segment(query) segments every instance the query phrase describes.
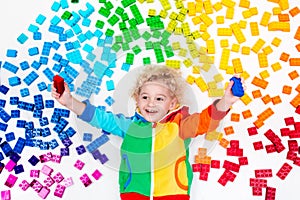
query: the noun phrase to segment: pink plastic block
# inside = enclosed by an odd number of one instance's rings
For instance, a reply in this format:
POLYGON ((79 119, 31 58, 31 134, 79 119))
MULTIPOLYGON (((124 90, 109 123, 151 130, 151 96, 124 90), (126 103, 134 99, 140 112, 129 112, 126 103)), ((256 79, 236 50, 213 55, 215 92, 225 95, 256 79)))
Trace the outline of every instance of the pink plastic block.
POLYGON ((30 177, 39 178, 40 170, 30 170, 30 177))
POLYGON ((1 200, 11 200, 11 197, 10 190, 3 190, 5 191, 1 191, 1 200))
POLYGON ((69 178, 65 178, 62 183, 63 186, 68 187, 74 184, 73 181, 72 177, 67 177, 69 178))
POLYGON ((288 118, 284 118, 285 123, 288 127, 288 125, 293 125, 295 122, 293 117, 286 117, 288 118))
POLYGON ((5 169, 7 169, 10 173, 16 165, 17 164, 13 161, 11 160, 10 159, 6 165, 5 164, 5 169))
POLYGON ((211 160, 211 168, 219 169, 220 167, 220 161, 218 160, 211 160))
POLYGON ((267 186, 266 191, 265 200, 275 200, 276 192, 276 188, 268 187, 267 186))
POLYGON ((75 167, 80 170, 84 167, 85 163, 79 160, 78 159, 74 165, 74 167, 75 167))
POLYGON ((28 182, 25 180, 23 180, 19 185, 20 188, 24 191, 26 191, 29 187, 30 186, 28 182))
POLYGON ((262 188, 260 187, 252 187, 252 192, 253 196, 262 196, 262 188))
POLYGON ((53 171, 53 169, 46 165, 44 165, 41 170, 42 173, 48 176, 50 176, 53 171))
POLYGON ((266 188, 267 186, 267 180, 263 179, 254 178, 250 178, 250 186, 253 187, 257 187, 266 188))
POLYGON ((10 174, 7 179, 5 183, 6 186, 10 188, 12 188, 16 182, 18 178, 19 177, 13 176, 15 175, 10 174))
POLYGON ((39 196, 43 199, 47 199, 46 198, 50 192, 50 189, 49 189, 45 187, 44 187, 39 191, 38 196, 39 196))
POLYGON ((61 162, 61 158, 62 158, 60 155, 52 154, 51 160, 53 161, 51 162, 60 163, 61 162))
POLYGON ((239 165, 248 165, 248 158, 246 157, 241 157, 237 159, 239 160, 239 165))
POLYGON ((90 178, 89 178, 87 174, 83 174, 80 178, 81 182, 83 183, 85 187, 89 186, 92 182, 90 178))
POLYGON ((47 187, 51 187, 55 182, 49 175, 43 182, 47 187))
POLYGON ((253 145, 255 150, 260 150, 264 148, 263 145, 262 141, 256 141, 258 142, 254 142, 253 145))
POLYGON ((38 193, 42 188, 43 186, 40 182, 34 179, 30 184, 30 185, 33 189, 34 191, 38 193))
POLYGON ((59 172, 57 174, 53 176, 53 180, 57 183, 59 183, 64 179, 63 175, 59 172))
POLYGON ((60 198, 62 198, 63 195, 66 187, 62 185, 59 184, 58 183, 54 192, 54 196, 56 196, 60 198))
POLYGON ((52 153, 50 152, 46 153, 48 154, 43 154, 38 158, 40 158, 40 162, 43 163, 50 161, 52 161, 52 153))
POLYGON ((200 180, 207 181, 208 179, 208 172, 200 172, 199 179, 200 180))
POLYGON ((98 170, 96 169, 92 174, 92 176, 96 179, 94 180, 99 180, 102 175, 102 173, 98 170))
POLYGON ((272 169, 257 169, 259 170, 255 170, 255 177, 258 178, 266 178, 274 176, 272 174, 272 169))

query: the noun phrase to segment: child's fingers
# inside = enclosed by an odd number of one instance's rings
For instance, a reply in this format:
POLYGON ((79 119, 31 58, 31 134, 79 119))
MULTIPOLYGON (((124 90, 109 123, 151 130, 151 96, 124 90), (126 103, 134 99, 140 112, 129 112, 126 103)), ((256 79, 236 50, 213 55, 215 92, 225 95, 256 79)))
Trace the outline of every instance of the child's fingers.
POLYGON ((70 93, 70 89, 67 83, 65 81, 64 83, 65 91, 68 93, 70 93))

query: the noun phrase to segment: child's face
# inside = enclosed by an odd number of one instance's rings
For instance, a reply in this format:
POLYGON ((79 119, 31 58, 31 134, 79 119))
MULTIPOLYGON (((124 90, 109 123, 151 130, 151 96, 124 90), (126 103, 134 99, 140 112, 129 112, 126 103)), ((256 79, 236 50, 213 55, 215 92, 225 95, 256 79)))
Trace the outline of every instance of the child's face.
POLYGON ((139 108, 142 115, 147 121, 152 122, 157 122, 163 118, 168 112, 176 107, 177 101, 177 100, 172 94, 168 87, 162 83, 158 82, 146 82, 141 88, 140 93, 136 99, 138 108, 139 108))

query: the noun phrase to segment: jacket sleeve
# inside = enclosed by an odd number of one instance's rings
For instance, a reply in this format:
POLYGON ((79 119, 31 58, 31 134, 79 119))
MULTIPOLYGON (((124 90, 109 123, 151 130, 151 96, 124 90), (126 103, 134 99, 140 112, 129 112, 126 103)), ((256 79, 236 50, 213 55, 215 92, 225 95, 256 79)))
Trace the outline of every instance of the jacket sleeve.
POLYGON ((126 132, 131 122, 131 119, 126 117, 122 114, 114 114, 111 112, 109 112, 94 106, 87 100, 86 100, 82 102, 86 104, 86 107, 82 114, 77 118, 82 119, 82 120, 97 128, 100 128, 107 132, 108 132, 121 137, 124 138, 126 132))
POLYGON ((196 137, 196 136, 201 135, 214 130, 218 127, 220 122, 226 115, 229 111, 229 110, 225 112, 221 111, 218 111, 215 105, 218 101, 217 99, 216 101, 205 109, 200 113, 195 113, 190 115, 183 119, 180 123, 180 137, 184 139, 196 137))

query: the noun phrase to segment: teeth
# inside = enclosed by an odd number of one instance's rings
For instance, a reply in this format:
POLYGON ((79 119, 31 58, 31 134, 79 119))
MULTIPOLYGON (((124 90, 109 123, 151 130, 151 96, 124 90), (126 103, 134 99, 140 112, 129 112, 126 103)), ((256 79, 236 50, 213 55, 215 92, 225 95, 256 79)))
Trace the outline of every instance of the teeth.
POLYGON ((155 110, 147 109, 146 110, 148 112, 153 113, 157 112, 155 110))

